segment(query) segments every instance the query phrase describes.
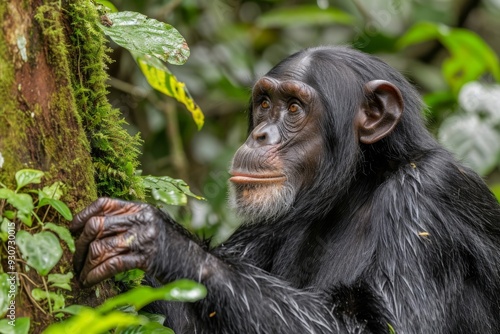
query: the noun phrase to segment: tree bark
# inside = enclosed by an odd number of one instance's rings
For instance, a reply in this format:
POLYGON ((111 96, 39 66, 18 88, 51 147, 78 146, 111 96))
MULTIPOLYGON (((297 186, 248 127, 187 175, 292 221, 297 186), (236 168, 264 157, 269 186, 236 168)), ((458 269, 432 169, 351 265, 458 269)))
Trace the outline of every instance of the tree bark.
MULTIPOLYGON (((33 0, 11 0, 0 2, 0 182, 13 187, 15 171, 24 168, 40 169, 46 173, 41 187, 61 180, 68 189, 62 199, 74 212, 82 208, 100 195, 141 198, 141 186, 136 173, 139 138, 129 136, 123 128, 120 113, 111 107, 106 98, 106 42, 97 25, 99 15, 91 2, 86 0, 67 1, 33 0)), ((54 321, 54 317, 41 305, 36 305, 30 295, 32 288, 43 286, 43 282, 34 270, 26 271, 24 263, 20 261, 19 291, 16 297, 16 317, 31 317, 31 332, 38 333, 54 321)), ((75 304, 96 305, 113 289, 109 284, 100 288, 100 299, 94 291, 82 291, 73 283, 72 299, 66 296, 66 305, 75 304)), ((52 271, 72 270, 72 254, 64 247, 64 256, 52 271)), ((16 222, 16 230, 27 228, 20 223, 16 222)), ((0 199, 0 221, 4 207, 0 199)), ((5 272, 5 256, 2 252, 2 263, 5 272)), ((60 224, 68 224, 61 220, 53 222, 60 224)))

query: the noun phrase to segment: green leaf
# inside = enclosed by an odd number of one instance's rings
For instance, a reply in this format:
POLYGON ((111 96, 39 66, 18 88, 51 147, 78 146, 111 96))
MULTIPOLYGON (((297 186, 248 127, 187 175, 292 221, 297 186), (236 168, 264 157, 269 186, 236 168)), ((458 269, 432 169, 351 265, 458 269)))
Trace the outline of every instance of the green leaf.
POLYGON ((114 278, 115 281, 121 282, 127 286, 128 287, 132 287, 140 285, 142 280, 144 277, 144 271, 143 271, 139 269, 132 269, 115 275, 114 278))
POLYGON ((4 198, 2 192, 5 193, 5 191, 11 191, 7 195, 7 202, 13 206, 18 210, 17 214, 17 218, 18 218, 25 224, 31 228, 32 222, 31 218, 33 207, 33 201, 30 195, 23 193, 16 193, 8 189, 4 188, 0 190, 0 198, 4 198))
POLYGON ((38 208, 48 205, 52 206, 55 210, 59 212, 66 220, 72 220, 73 218, 72 214, 70 210, 65 203, 59 200, 51 198, 43 198, 39 201, 38 208))
POLYGON ((500 202, 500 184, 496 184, 491 187, 491 190, 499 202, 500 202))
POLYGON ((9 298, 10 285, 9 281, 10 275, 6 273, 1 273, 0 276, 0 317, 4 317, 8 310, 10 303, 11 298, 9 298))
POLYGON ((37 184, 41 182, 41 178, 44 176, 44 172, 40 171, 41 170, 27 169, 23 169, 16 172, 15 177, 17 183, 17 187, 16 191, 29 184, 37 183, 35 184, 37 184))
POLYGON ((68 314, 75 315, 80 313, 82 309, 84 309, 86 306, 74 304, 60 310, 58 311, 68 314))
POLYGON ((65 304, 65 297, 55 292, 47 291, 37 288, 36 288, 32 290, 31 294, 33 298, 37 301, 41 301, 47 299, 51 303, 53 312, 64 308, 65 304))
POLYGON ((165 327, 161 324, 154 322, 150 322, 144 325, 134 326, 130 326, 116 331, 115 334, 175 334, 173 330, 170 329, 165 327))
POLYGON ((151 192, 152 197, 157 200, 169 205, 187 205, 187 199, 186 195, 202 200, 204 200, 204 198, 191 192, 189 186, 183 180, 175 179, 165 176, 161 177, 145 176, 143 180, 144 187, 151 192))
POLYGON ((69 291, 73 290, 71 288, 70 282, 73 277, 74 276, 72 272, 68 272, 67 274, 49 274, 48 277, 48 283, 49 283, 51 287, 61 288, 69 291))
POLYGON ((136 12, 124 11, 120 12, 107 14, 107 19, 99 26, 114 42, 132 52, 137 52, 157 58, 175 65, 182 65, 188 59, 190 52, 185 40, 179 32, 171 25, 148 18, 144 15, 136 12))
POLYGON ((496 54, 480 36, 470 30, 458 28, 451 28, 445 25, 428 22, 421 22, 416 24, 403 36, 398 40, 397 44, 400 48, 430 40, 437 39, 444 45, 451 55, 443 61, 442 70, 443 75, 456 96, 463 85, 468 82, 475 80, 487 72, 491 73, 498 82, 500 79, 500 63, 496 54))
POLYGON ((10 220, 14 220, 16 218, 16 214, 15 211, 10 210, 6 210, 3 212, 3 216, 8 219, 10 220))
POLYGON ((120 306, 131 305, 137 310, 154 301, 159 300, 193 302, 201 299, 206 296, 206 288, 202 285, 193 281, 187 280, 179 280, 158 288, 154 288, 147 286, 142 286, 138 287, 105 301, 102 305, 97 308, 100 312, 105 313, 110 311, 115 308, 120 306))
POLYGON ((176 77, 169 71, 167 67, 156 58, 141 54, 142 53, 132 53, 139 67, 149 84, 155 89, 166 95, 174 98, 185 106, 192 116, 199 131, 204 123, 204 115, 200 108, 194 101, 186 87, 185 83, 178 81, 176 77))
POLYGON ((118 10, 114 4, 110 1, 106 0, 95 0, 96 3, 101 5, 109 9, 109 10, 114 13, 119 11, 118 10))
POLYGON ((264 28, 278 28, 301 25, 320 25, 343 24, 349 25, 354 23, 354 17, 338 9, 332 8, 322 9, 316 6, 305 5, 291 8, 282 8, 270 11, 260 16, 257 20, 257 25, 264 28))
POLYGON ((69 249, 73 254, 75 250, 75 245, 74 240, 70 232, 67 227, 55 225, 54 223, 48 223, 44 225, 43 229, 46 230, 50 230, 56 233, 60 239, 64 241, 67 245, 69 249))
POLYGON ((14 195, 16 193, 13 190, 6 188, 0 188, 0 199, 8 199, 14 195))
MULTIPOLYGON (((4 217, 2 218, 0 215, 0 222, 1 220, 0 229, 0 239, 4 242, 8 240, 8 238, 9 224, 12 223, 10 220, 4 217)), ((1 311, 1 307, 0 309, 1 311)))
POLYGON ((397 41, 396 45, 398 48, 402 48, 419 43, 436 39, 441 35, 446 34, 450 29, 446 26, 442 25, 438 25, 434 23, 428 22, 419 22, 414 25, 397 41))
POLYGON ((177 206, 186 205, 187 203, 187 197, 185 194, 173 187, 171 187, 173 188, 167 191, 155 188, 151 189, 151 193, 153 198, 158 201, 171 205, 179 205, 177 206))
POLYGON ((147 322, 145 318, 134 315, 128 314, 118 311, 113 311, 104 315, 99 312, 98 310, 87 307, 82 307, 78 315, 74 316, 63 322, 50 325, 43 333, 48 334, 75 333, 96 334, 105 333, 119 326, 130 326, 143 324, 147 322))
POLYGON ((64 185, 62 181, 57 181, 52 184, 52 185, 44 187, 42 190, 39 190, 39 200, 40 200, 44 198, 49 198, 59 200, 63 194, 64 185))
POLYGON ((481 175, 485 175, 495 168, 500 160, 500 134, 488 122, 483 120, 477 114, 464 114, 450 117, 445 120, 439 129, 438 138, 443 145, 456 154, 458 158, 462 160, 474 170, 481 175))
POLYGON ((28 265, 36 270, 40 275, 44 276, 48 274, 51 269, 55 266, 60 259, 63 252, 58 239, 53 233, 47 231, 43 231, 34 235, 31 234, 23 230, 17 232, 16 237, 17 244, 24 260, 26 260, 28 265))
POLYGON ((5 334, 27 334, 29 333, 30 325, 30 318, 26 317, 19 317, 21 318, 17 318, 13 321, 14 323, 15 324, 10 324, 11 320, 9 319, 4 319, 0 320, 0 333, 5 334))

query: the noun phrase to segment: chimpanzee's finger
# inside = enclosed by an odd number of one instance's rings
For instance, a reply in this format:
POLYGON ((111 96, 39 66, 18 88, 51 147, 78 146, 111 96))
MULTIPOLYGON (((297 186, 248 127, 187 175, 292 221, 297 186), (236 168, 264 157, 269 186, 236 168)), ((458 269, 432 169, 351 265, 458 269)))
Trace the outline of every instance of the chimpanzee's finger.
POLYGON ((110 259, 121 254, 126 254, 130 253, 130 245, 135 239, 135 235, 131 233, 123 233, 118 235, 99 240, 95 240, 90 244, 85 262, 80 274, 81 279, 87 277, 88 273, 98 266, 110 259))
POLYGON ((122 215, 135 213, 139 211, 143 208, 143 205, 131 202, 116 199, 106 198, 102 197, 95 201, 75 216, 73 220, 70 225, 70 230, 72 233, 76 233, 82 230, 86 223, 91 217, 96 216, 122 215))
POLYGON ((135 215, 129 216, 107 216, 109 217, 99 216, 91 217, 85 225, 81 234, 75 244, 75 250, 73 264, 76 273, 79 273, 83 266, 87 257, 89 246, 95 240, 119 233, 122 233, 130 229, 133 221, 135 221, 135 215))
POLYGON ((144 262, 143 256, 137 254, 131 253, 120 255, 111 258, 88 271, 88 274, 80 276, 80 280, 81 284, 85 287, 89 287, 94 285, 106 279, 110 278, 119 273, 135 268, 139 268, 141 263, 144 262))

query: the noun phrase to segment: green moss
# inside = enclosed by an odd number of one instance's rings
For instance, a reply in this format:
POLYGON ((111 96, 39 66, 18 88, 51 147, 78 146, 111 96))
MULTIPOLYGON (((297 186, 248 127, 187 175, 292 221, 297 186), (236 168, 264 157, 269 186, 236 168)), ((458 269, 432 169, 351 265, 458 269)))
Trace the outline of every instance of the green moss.
MULTIPOLYGON (((17 154, 21 148, 22 139, 25 137, 25 129, 21 127, 25 124, 18 120, 23 117, 21 112, 18 109, 18 104, 15 100, 11 98, 12 92, 12 87, 14 87, 15 78, 14 63, 6 61, 0 61, 0 134, 2 134, 3 140, 0 140, 0 153, 5 161, 0 173, 0 182, 10 186, 14 181, 9 177, 14 174, 17 170, 21 168, 20 160, 17 158, 17 154), (17 133, 21 140, 14 141, 12 145, 8 145, 6 138, 11 136, 13 133, 17 133)), ((9 49, 2 29, 0 29, 0 59, 9 59, 9 49)), ((3 21, 6 13, 7 2, 0 2, 0 22, 3 21)))
POLYGON ((135 175, 138 163, 139 148, 142 142, 139 137, 129 135, 123 127, 124 121, 119 110, 112 108, 107 99, 106 83, 108 76, 106 72, 107 64, 111 61, 107 55, 107 42, 97 24, 99 16, 95 8, 90 1, 76 1, 70 5, 69 15, 71 16, 72 28, 72 58, 73 77, 72 84, 74 88, 76 101, 87 136, 91 146, 91 153, 96 171, 96 179, 99 195, 130 198, 143 198, 143 190, 142 183, 139 177, 135 175))
MULTIPOLYGON (((143 194, 142 182, 135 174, 139 163, 138 158, 141 141, 138 136, 131 137, 123 127, 124 121, 119 110, 112 108, 107 99, 106 81, 108 77, 105 66, 110 60, 106 53, 106 40, 97 25, 98 15, 90 0, 72 1, 68 6, 69 10, 64 12, 69 18, 62 17, 61 11, 57 9, 58 2, 47 3, 38 8, 35 18, 40 25, 46 42, 50 47, 47 60, 56 69, 57 81, 67 87, 67 91, 60 91, 53 96, 51 103, 59 112, 60 117, 65 117, 66 108, 76 108, 78 121, 86 132, 86 137, 80 139, 92 156, 93 170, 99 196, 105 196, 131 198, 141 198, 143 194), (63 21, 71 23, 70 39, 67 41, 63 21), (68 100, 68 90, 71 95, 68 100)), ((74 138, 63 132, 59 138, 44 135, 44 145, 53 148, 63 145, 64 138, 74 138)))

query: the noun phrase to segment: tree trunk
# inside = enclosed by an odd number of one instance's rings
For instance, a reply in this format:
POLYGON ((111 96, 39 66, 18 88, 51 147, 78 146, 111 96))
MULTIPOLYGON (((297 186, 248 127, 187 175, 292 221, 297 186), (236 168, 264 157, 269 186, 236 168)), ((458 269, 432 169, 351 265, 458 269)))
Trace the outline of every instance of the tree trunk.
MULTIPOLYGON (((121 126, 123 122, 118 111, 111 108, 106 98, 106 42, 97 25, 99 15, 90 0, 63 1, 21 0, 0 1, 0 182, 9 187, 15 186, 14 173, 23 168, 39 169, 45 172, 41 186, 61 180, 66 186, 67 190, 62 200, 75 212, 91 202, 99 195, 141 198, 141 186, 136 173, 139 137, 130 137, 121 126)), ((33 270, 26 271, 25 263, 17 253, 17 263, 19 289, 16 298, 16 317, 31 317, 31 332, 38 333, 55 320, 44 303, 36 303, 30 295, 33 288, 44 286, 43 279, 33 270)), ((107 297, 104 292, 113 290, 109 284, 100 288, 100 299, 94 291, 80 291, 76 284, 72 284, 73 290, 66 298, 66 304, 81 304, 92 305, 107 297)), ((64 246, 65 254, 52 271, 59 273, 72 270, 71 253, 64 246)), ((24 229, 30 231, 42 228, 34 223, 31 230, 16 220, 16 230, 24 229)), ((0 199, 0 223, 7 203, 0 199)), ((2 255, 3 270, 7 273, 5 251, 2 255)), ((68 224, 54 215, 53 223, 68 224)))

